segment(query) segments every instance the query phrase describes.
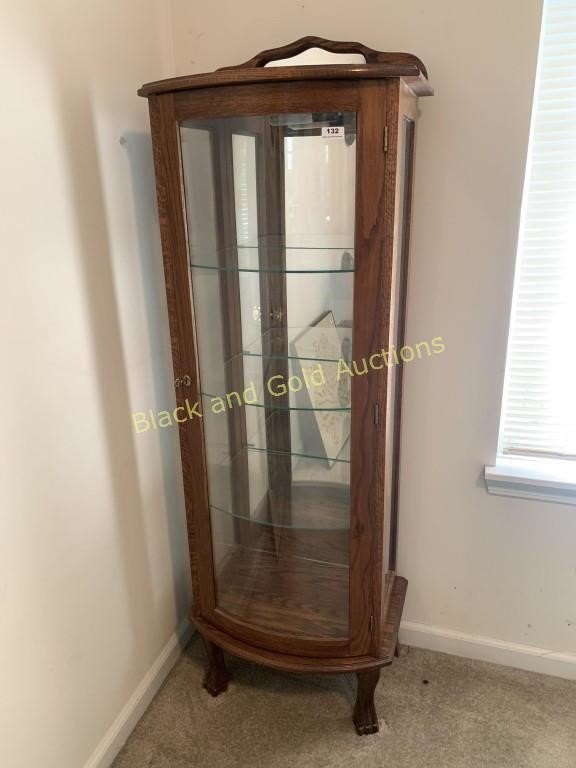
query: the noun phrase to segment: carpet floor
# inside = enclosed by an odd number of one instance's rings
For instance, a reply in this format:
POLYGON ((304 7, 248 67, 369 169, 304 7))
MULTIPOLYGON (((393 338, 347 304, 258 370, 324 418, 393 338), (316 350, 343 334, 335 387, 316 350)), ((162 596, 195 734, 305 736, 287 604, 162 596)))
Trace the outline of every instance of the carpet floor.
POLYGON ((355 676, 311 677, 282 673, 228 657, 227 666, 233 677, 227 692, 213 700, 201 687, 205 660, 202 642, 195 636, 113 764, 113 768, 348 768, 557 768, 576 768, 576 683, 555 678, 413 648, 403 648, 400 658, 382 672, 375 699, 381 724, 379 734, 357 737, 350 718, 355 695, 355 676))

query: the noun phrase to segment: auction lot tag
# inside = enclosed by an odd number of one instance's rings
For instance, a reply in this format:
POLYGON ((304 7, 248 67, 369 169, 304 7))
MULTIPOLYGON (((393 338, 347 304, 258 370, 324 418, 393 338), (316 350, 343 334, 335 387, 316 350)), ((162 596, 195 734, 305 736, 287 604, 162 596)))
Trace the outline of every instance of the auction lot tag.
POLYGON ((345 133, 344 132, 344 126, 336 127, 331 127, 322 127, 322 137, 344 137, 345 133))

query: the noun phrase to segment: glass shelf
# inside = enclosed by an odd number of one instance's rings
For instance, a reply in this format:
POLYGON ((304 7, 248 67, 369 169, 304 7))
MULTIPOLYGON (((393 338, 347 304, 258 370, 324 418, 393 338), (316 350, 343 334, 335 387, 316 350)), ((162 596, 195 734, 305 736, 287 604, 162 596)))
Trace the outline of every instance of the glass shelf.
POLYGON ((300 405, 290 402, 289 397, 292 393, 276 397, 271 403, 259 402, 249 403, 240 402, 234 397, 230 400, 231 406, 227 406, 227 396, 202 392, 202 397, 206 398, 210 401, 208 407, 212 408, 216 406, 219 410, 222 402, 222 407, 226 410, 221 411, 222 415, 232 408, 259 408, 266 409, 270 411, 299 411, 339 413, 337 412, 351 413, 351 405, 343 407, 319 407, 311 405, 300 405), (219 402, 215 405, 214 403, 215 399, 219 402))
MULTIPOLYGON (((201 394, 209 399, 208 406, 214 413, 229 411, 234 407, 264 408, 270 411, 306 411, 349 412, 351 408, 351 377, 347 369, 342 367, 336 360, 328 360, 294 357, 285 357, 280 362, 276 356, 244 355, 240 363, 241 367, 234 391, 222 389, 223 383, 214 376, 205 382, 206 389, 201 394)), ((232 361, 228 363, 231 370, 239 366, 232 361)))
POLYGON ((336 457, 329 457, 325 455, 321 455, 319 450, 317 456, 313 453, 308 453, 301 452, 305 449, 295 450, 291 450, 288 454, 284 452, 271 449, 256 444, 253 437, 248 444, 247 451, 254 451, 274 455, 284 456, 288 455, 293 457, 311 459, 332 462, 350 463, 350 444, 348 440, 336 457))
POLYGON ((323 518, 321 511, 316 504, 312 510, 309 505, 295 505, 290 511, 293 520, 289 523, 275 521, 271 518, 267 520, 240 515, 228 510, 220 509, 214 506, 211 507, 212 511, 226 515, 231 518, 256 526, 264 526, 269 528, 305 531, 349 531, 350 525, 350 517, 349 508, 344 505, 338 508, 337 514, 330 519, 329 517, 323 518))
POLYGON ((352 359, 351 355, 352 327, 344 327, 328 328, 313 326, 295 328, 273 328, 245 343, 241 354, 247 356, 262 357, 272 359, 291 359, 303 361, 307 360, 338 363, 339 359, 349 363, 352 359))
POLYGON ((247 272, 289 274, 305 274, 354 273, 354 268, 342 268, 341 250, 327 255, 323 261, 312 262, 305 252, 299 253, 294 258, 288 248, 286 252, 286 268, 281 269, 273 267, 264 268, 259 266, 258 251, 250 253, 246 257, 243 251, 246 249, 238 249, 238 264, 229 266, 225 264, 218 264, 214 258, 214 263, 210 263, 208 258, 199 261, 191 260, 191 268, 215 270, 222 272, 247 272))
POLYGON ((241 450, 233 459, 224 459, 217 464, 213 454, 209 462, 209 475, 218 485, 213 484, 210 503, 212 509, 253 526, 298 530, 324 531, 350 530, 350 488, 349 483, 350 465, 344 462, 329 464, 326 460, 298 457, 288 454, 255 454, 247 450, 241 450), (260 488, 260 492, 242 494, 232 493, 231 477, 240 470, 247 480, 256 481, 244 487, 260 488), (258 480, 272 469, 279 478, 278 488, 271 491, 264 485, 259 485, 258 480))
MULTIPOLYGON (((300 418, 298 423, 291 424, 290 435, 290 455, 296 458, 302 458, 327 462, 329 464, 336 462, 350 464, 350 416, 348 412, 337 412, 331 416, 331 433, 322 435, 314 412, 309 411, 299 414, 300 418)), ((267 443, 267 432, 273 431, 276 426, 275 422, 283 418, 283 414, 271 413, 267 420, 263 418, 264 412, 259 412, 260 419, 256 423, 257 428, 248 435, 247 446, 248 451, 285 455, 285 452, 268 448, 267 443)))
POLYGON ((295 239, 284 241, 272 238, 263 238, 258 241, 241 241, 234 247, 211 251, 191 249, 190 263, 193 268, 213 269, 225 271, 287 273, 328 273, 333 272, 352 273, 354 269, 354 247, 350 244, 354 239, 349 236, 333 235, 329 237, 323 236, 307 236, 305 243, 295 239), (263 263, 266 258, 272 262, 272 253, 278 262, 281 254, 285 259, 285 266, 281 268, 271 263, 267 265, 263 263))
MULTIPOLYGON (((248 408, 246 412, 246 426, 245 443, 240 449, 252 454, 261 454, 291 458, 294 468, 298 463, 301 480, 312 481, 349 482, 351 414, 345 411, 315 413, 310 410, 291 414, 289 418, 287 412, 277 411, 268 412, 261 408, 248 408), (278 432, 285 435, 286 444, 269 446, 270 435, 278 432), (342 465, 340 470, 333 470, 328 478, 326 470, 332 470, 334 464, 342 465), (306 465, 299 459, 309 459, 313 462, 306 465)), ((206 434, 212 437, 207 443, 208 460, 214 466, 230 464, 233 459, 231 452, 233 448, 229 443, 227 427, 227 414, 214 414, 210 409, 210 401, 203 401, 203 411, 206 434)), ((282 459, 273 459, 278 463, 282 459)))

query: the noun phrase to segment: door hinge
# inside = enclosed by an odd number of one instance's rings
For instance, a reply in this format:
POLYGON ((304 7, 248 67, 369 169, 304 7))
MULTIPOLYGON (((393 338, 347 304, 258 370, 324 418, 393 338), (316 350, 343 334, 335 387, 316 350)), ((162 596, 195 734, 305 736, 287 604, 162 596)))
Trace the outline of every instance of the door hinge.
POLYGON ((374 617, 375 616, 371 615, 369 621, 369 632, 372 633, 374 629, 374 617))
POLYGON ((388 152, 388 126, 384 126, 383 143, 383 150, 385 153, 388 152))
POLYGON ((374 407, 374 425, 377 426, 379 425, 379 404, 375 402, 374 407))

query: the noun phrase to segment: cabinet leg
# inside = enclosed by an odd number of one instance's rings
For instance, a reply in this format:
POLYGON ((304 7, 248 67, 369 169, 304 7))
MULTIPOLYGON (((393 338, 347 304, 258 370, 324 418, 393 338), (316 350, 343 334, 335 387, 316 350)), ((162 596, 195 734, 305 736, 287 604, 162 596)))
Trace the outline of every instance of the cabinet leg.
POLYGON ((378 719, 374 703, 374 692, 379 679, 380 672, 380 668, 375 668, 357 673, 358 687, 356 701, 353 714, 353 720, 356 730, 359 735, 364 735, 377 733, 379 729, 378 719))
POLYGON ((223 652, 221 648, 208 640, 204 639, 204 643, 208 658, 208 666, 203 683, 203 687, 214 697, 226 691, 228 684, 228 675, 225 664, 223 652))

